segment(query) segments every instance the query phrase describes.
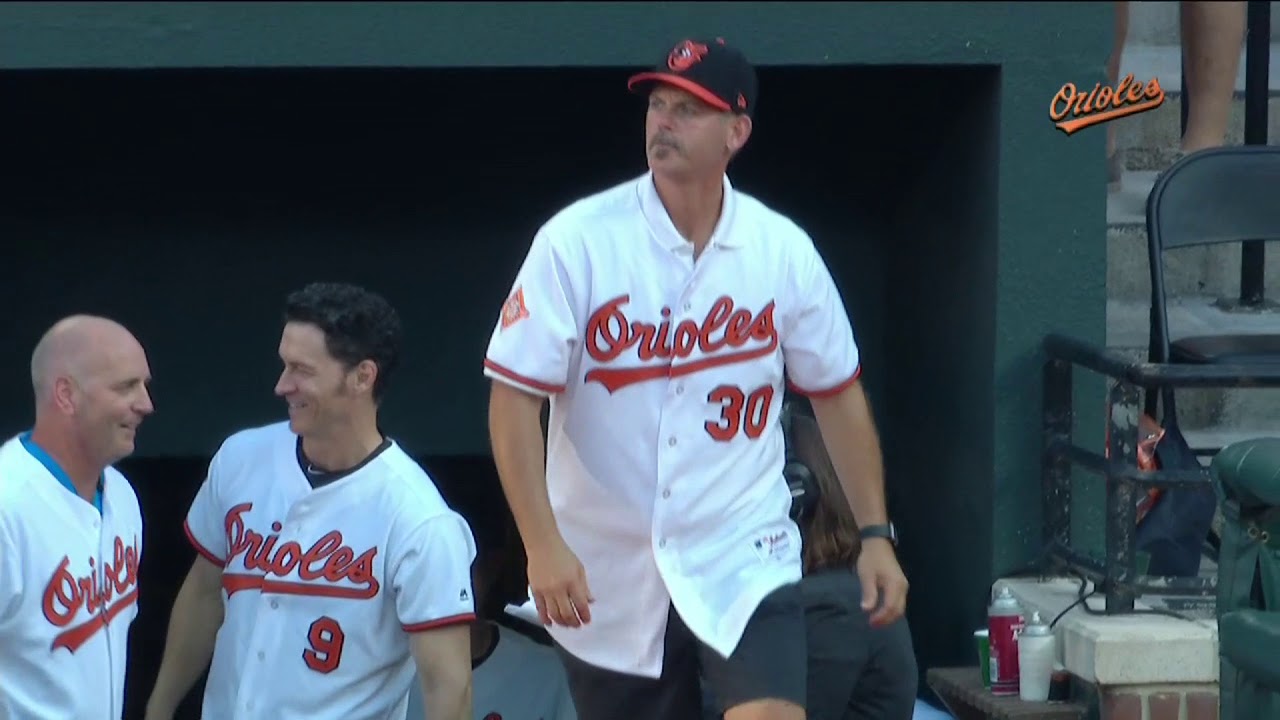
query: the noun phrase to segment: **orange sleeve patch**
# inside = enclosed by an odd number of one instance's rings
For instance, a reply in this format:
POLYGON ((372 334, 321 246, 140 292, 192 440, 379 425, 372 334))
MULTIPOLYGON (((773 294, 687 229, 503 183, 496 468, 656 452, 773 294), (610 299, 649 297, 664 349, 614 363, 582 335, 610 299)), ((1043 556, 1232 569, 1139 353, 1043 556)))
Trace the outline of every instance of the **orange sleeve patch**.
POLYGON ((506 330, 521 320, 530 317, 529 311, 525 303, 522 287, 517 287, 510 297, 504 303, 501 315, 501 326, 502 330, 506 330))

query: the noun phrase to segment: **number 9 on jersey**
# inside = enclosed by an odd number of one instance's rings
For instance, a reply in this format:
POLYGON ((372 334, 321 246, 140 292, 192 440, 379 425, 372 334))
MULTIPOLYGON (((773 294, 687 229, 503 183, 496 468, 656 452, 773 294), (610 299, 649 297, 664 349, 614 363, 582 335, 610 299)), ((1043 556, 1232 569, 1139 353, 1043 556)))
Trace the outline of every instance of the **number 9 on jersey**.
POLYGON ((309 628, 308 635, 309 647, 303 651, 302 656, 306 665, 315 672, 326 674, 336 670, 340 664, 345 635, 339 623, 331 617, 323 616, 314 621, 309 628))

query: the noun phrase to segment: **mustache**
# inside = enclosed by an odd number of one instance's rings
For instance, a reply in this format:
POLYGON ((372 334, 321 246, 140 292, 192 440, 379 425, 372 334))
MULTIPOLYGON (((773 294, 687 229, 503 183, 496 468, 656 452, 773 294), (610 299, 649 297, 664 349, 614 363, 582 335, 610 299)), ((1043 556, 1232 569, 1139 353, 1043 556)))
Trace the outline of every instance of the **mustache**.
POLYGON ((675 150, 680 151, 681 149, 678 143, 675 139, 668 135, 659 133, 661 134, 656 135, 650 143, 650 148, 663 147, 667 147, 675 150))

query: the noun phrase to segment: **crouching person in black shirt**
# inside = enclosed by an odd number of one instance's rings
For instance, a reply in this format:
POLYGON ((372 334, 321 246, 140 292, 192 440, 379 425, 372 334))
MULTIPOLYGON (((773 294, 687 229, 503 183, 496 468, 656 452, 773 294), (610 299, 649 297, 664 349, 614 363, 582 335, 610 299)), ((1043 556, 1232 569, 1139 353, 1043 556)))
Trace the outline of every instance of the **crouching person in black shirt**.
MULTIPOLYGON (((807 469, 811 480, 805 483, 811 496, 792 509, 802 533, 804 576, 800 584, 805 605, 808 649, 807 715, 810 720, 911 720, 917 692, 918 670, 909 628, 905 617, 885 627, 871 627, 868 613, 861 608, 862 588, 855 568, 860 548, 858 529, 814 419, 789 408, 789 458, 807 469)), ((794 492, 797 479, 788 477, 794 492)))

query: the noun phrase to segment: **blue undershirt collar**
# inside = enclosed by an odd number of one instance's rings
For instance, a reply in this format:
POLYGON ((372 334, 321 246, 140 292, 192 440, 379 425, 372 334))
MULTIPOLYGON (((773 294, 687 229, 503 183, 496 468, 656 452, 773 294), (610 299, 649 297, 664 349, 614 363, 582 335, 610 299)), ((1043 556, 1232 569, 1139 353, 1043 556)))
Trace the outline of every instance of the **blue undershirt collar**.
MULTIPOLYGON (((79 498, 79 493, 65 471, 48 453, 31 439, 31 432, 29 431, 20 435, 20 442, 30 455, 40 462, 57 480, 64 487, 79 498)), ((102 510, 102 499, 104 479, 100 474, 92 503, 101 516, 102 510)))

